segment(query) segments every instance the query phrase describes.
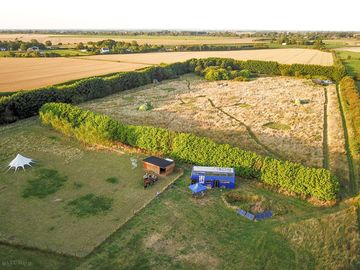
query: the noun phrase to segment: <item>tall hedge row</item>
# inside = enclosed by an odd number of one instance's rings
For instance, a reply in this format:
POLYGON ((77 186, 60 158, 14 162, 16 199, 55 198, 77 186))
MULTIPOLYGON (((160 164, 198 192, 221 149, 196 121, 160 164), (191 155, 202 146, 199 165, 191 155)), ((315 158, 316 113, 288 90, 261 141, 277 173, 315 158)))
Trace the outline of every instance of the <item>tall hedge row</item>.
POLYGON ((349 127, 351 130, 349 139, 350 147, 352 154, 357 160, 360 159, 360 93, 356 86, 355 81, 350 76, 346 76, 341 80, 339 85, 340 87, 340 91, 345 109, 345 113, 349 127))
POLYGON ((265 183, 274 186, 283 188, 298 194, 302 194, 323 200, 331 200, 336 198, 339 188, 339 182, 329 171, 321 168, 308 168, 296 163, 263 157, 251 152, 245 151, 227 144, 219 144, 207 138, 185 133, 179 133, 156 127, 125 125, 105 115, 95 113, 69 104, 59 103, 47 103, 40 109, 40 117, 43 123, 49 125, 65 134, 75 137, 83 142, 91 144, 110 144, 114 142, 120 142, 128 145, 171 156, 180 160, 191 163, 201 165, 229 167, 234 167, 239 176, 256 178, 265 183))
POLYGON ((30 117, 37 114, 40 107, 47 102, 60 102, 76 104, 85 101, 106 96, 121 91, 150 83, 155 79, 159 81, 172 78, 187 73, 194 72, 197 66, 201 66, 204 68, 211 66, 219 66, 225 68, 231 67, 234 70, 241 70, 246 69, 252 72, 271 75, 287 75, 294 76, 296 75, 323 76, 336 80, 341 79, 345 74, 345 69, 341 66, 333 66, 301 65, 297 64, 289 65, 280 64, 276 62, 256 61, 242 61, 224 58, 208 58, 206 59, 191 59, 187 61, 166 65, 150 67, 139 71, 125 72, 103 76, 88 78, 61 85, 53 86, 22 92, 6 97, 0 97, 0 124, 4 124, 16 121, 23 118, 30 117))

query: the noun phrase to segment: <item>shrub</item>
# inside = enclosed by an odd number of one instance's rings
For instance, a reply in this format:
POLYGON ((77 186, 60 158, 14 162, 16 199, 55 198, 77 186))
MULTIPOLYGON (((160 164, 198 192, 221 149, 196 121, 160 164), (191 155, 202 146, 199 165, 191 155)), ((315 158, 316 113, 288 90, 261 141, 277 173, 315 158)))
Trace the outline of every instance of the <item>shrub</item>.
POLYGON ((230 79, 229 73, 227 69, 214 67, 209 67, 204 70, 204 77, 206 80, 213 81, 222 80, 226 80, 230 79))
POLYGON ((160 128, 152 127, 127 125, 114 120, 110 117, 85 110, 69 104, 57 103, 47 103, 40 109, 40 118, 44 124, 48 124, 70 136, 74 136, 83 142, 90 143, 110 144, 114 142, 119 142, 160 154, 165 154, 186 162, 200 165, 226 167, 234 167, 237 175, 248 178, 256 178, 265 183, 274 186, 283 188, 295 193, 314 197, 323 200, 330 200, 335 199, 339 188, 338 180, 327 170, 304 167, 300 164, 263 157, 254 153, 226 144, 218 144, 210 139, 186 133, 179 133, 160 128))
POLYGON ((353 133, 351 137, 349 138, 350 148, 352 154, 356 159, 360 159, 360 94, 356 87, 355 81, 349 76, 343 78, 340 82, 340 93, 343 101, 344 107, 346 113, 346 117, 351 126, 353 133))

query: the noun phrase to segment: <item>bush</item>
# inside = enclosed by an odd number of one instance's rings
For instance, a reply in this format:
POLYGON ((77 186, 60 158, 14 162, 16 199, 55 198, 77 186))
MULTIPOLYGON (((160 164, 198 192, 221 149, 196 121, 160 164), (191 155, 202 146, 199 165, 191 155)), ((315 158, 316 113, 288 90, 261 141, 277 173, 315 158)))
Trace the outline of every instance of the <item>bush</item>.
POLYGON ((349 139, 351 153, 356 159, 360 159, 360 95, 358 90, 357 90, 355 81, 349 76, 343 78, 340 82, 340 93, 343 101, 344 107, 346 114, 345 114, 347 119, 350 124, 353 131, 352 135, 349 139))
POLYGON ((223 68, 211 67, 209 67, 204 70, 204 77, 205 79, 210 81, 225 80, 229 80, 230 78, 228 70, 227 70, 223 68))
POLYGON ((200 165, 226 167, 234 167, 238 176, 249 178, 256 178, 265 183, 274 186, 283 188, 295 193, 314 197, 323 200, 335 200, 339 187, 338 181, 328 170, 304 167, 300 164, 263 157, 254 153, 242 150, 237 147, 233 147, 227 144, 218 144, 210 139, 186 133, 179 133, 160 128, 152 127, 127 125, 114 120, 108 116, 94 113, 69 104, 57 103, 49 103, 42 106, 40 113, 41 121, 68 135, 73 136, 83 142, 88 143, 110 144, 114 142, 119 142, 160 154, 165 154, 186 162, 200 165))

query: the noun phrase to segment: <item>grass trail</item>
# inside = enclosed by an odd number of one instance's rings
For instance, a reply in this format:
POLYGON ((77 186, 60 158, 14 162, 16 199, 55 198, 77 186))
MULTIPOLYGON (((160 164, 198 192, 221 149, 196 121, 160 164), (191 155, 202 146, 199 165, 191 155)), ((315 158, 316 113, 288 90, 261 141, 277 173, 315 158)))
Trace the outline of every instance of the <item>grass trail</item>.
POLYGON ((232 115, 223 110, 221 107, 217 107, 214 103, 209 97, 208 100, 210 102, 211 106, 237 122, 241 125, 245 127, 250 137, 259 145, 269 153, 269 155, 275 158, 280 159, 284 159, 282 156, 271 149, 260 141, 250 127, 248 126, 243 122, 232 115))

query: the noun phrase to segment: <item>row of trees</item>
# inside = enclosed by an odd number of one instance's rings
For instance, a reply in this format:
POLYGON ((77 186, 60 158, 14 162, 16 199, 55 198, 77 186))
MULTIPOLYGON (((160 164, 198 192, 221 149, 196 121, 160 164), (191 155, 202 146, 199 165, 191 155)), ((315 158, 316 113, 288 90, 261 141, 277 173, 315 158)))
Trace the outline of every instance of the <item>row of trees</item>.
POLYGON ((296 64, 290 65, 280 64, 276 62, 256 61, 242 61, 224 58, 209 58, 205 59, 191 59, 187 61, 166 65, 149 67, 139 71, 127 72, 122 72, 105 76, 94 77, 80 80, 61 85, 42 88, 29 91, 19 92, 12 95, 0 98, 0 124, 5 124, 38 114, 39 107, 48 102, 54 102, 77 103, 105 96, 128 89, 151 83, 155 79, 159 81, 172 78, 182 74, 194 72, 199 69, 204 70, 210 67, 219 67, 228 70, 234 71, 239 74, 244 74, 250 72, 255 74, 278 75, 285 74, 291 76, 299 75, 304 76, 323 76, 338 81, 345 75, 345 70, 343 66, 329 66, 307 65, 296 64))
POLYGON ((325 169, 309 168, 296 163, 267 158, 258 155, 227 144, 219 144, 207 138, 185 133, 179 133, 160 128, 143 126, 126 125, 113 119, 108 116, 91 112, 69 104, 57 103, 47 103, 40 109, 40 117, 43 123, 51 126, 67 135, 76 137, 80 141, 90 144, 110 144, 114 142, 119 142, 153 152, 169 155, 185 162, 200 165, 227 167, 234 167, 238 176, 256 178, 269 185, 285 189, 291 192, 308 196, 323 200, 335 200, 339 189, 339 183, 335 176, 325 169))
POLYGON ((32 39, 31 41, 27 42, 19 40, 11 41, 0 41, 0 48, 4 48, 9 51, 16 51, 18 50, 25 51, 29 48, 35 46, 39 48, 40 49, 45 49, 46 47, 46 45, 37 41, 36 39, 32 39))

